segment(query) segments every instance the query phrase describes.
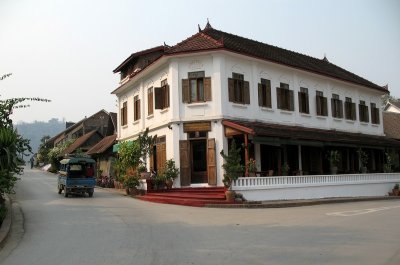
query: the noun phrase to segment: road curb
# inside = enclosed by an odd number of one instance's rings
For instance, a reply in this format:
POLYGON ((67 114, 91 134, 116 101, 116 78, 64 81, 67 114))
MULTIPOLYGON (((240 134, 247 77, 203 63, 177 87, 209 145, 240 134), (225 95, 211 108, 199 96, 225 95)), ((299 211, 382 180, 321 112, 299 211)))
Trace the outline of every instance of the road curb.
POLYGON ((383 200, 400 200, 400 196, 397 197, 393 196, 386 196, 382 197, 367 197, 345 198, 333 198, 325 199, 305 200, 271 201, 249 202, 241 204, 209 204, 204 207, 211 208, 245 208, 249 209, 262 208, 285 208, 294 207, 309 206, 325 204, 343 203, 352 202, 374 201, 383 200))
POLYGON ((0 229, 0 248, 1 250, 4 246, 6 242, 10 232, 12 221, 12 209, 10 200, 8 196, 6 194, 5 197, 5 205, 7 209, 7 213, 5 219, 4 219, 0 229))

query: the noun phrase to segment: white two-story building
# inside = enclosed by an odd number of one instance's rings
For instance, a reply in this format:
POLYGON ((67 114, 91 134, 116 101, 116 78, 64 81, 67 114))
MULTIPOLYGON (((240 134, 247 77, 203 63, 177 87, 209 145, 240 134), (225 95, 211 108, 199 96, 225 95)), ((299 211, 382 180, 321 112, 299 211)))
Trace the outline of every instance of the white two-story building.
POLYGON ((384 151, 400 143, 385 137, 382 124, 381 95, 388 93, 386 89, 333 64, 325 58, 319 59, 217 30, 207 23, 206 27, 190 37, 171 47, 165 45, 134 53, 113 71, 121 74, 120 86, 111 93, 117 95, 119 108, 118 131, 118 141, 127 141, 135 138, 148 127, 151 135, 157 135, 155 151, 149 162, 150 167, 156 171, 161 169, 166 159, 174 159, 180 170, 180 176, 174 183, 176 187, 189 186, 222 186, 223 173, 221 151, 227 153, 232 139, 243 148, 243 164, 251 158, 255 159, 259 175, 281 175, 284 163, 289 166, 289 175, 311 174, 321 174, 329 172, 329 162, 326 158, 326 153, 331 150, 338 150, 342 157, 339 167, 339 173, 356 173, 360 167, 357 151, 361 147, 369 156, 368 172, 381 172, 385 160, 384 151))

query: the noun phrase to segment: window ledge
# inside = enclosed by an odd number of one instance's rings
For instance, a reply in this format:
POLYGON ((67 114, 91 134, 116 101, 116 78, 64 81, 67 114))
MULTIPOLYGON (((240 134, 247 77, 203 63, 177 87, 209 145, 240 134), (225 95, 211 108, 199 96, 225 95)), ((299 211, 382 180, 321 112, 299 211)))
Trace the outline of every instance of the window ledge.
POLYGON ((368 126, 370 124, 367 122, 361 122, 360 120, 360 125, 368 126))
POLYGON ((264 111, 270 112, 274 112, 275 111, 271 108, 267 107, 261 107, 261 110, 264 111))
POLYGON ((343 121, 343 119, 341 118, 333 117, 333 120, 339 122, 343 121))
POLYGON ((135 121, 131 124, 135 125, 139 124, 140 120, 141 119, 139 119, 135 121))
POLYGON ((309 118, 313 117, 308 113, 300 113, 301 116, 306 117, 311 117, 309 118))
POLYGON ((379 127, 380 124, 373 124, 375 123, 371 124, 373 127, 379 127))
POLYGON ((318 116, 315 116, 319 119, 327 119, 327 116, 316 115, 318 116))
POLYGON ((160 110, 160 113, 163 113, 168 112, 169 108, 165 108, 165 109, 160 110))
POLYGON ((348 123, 353 124, 356 122, 353 120, 347 120, 346 118, 346 122, 348 123))
POLYGON ((124 129, 128 128, 128 127, 127 123, 126 125, 122 125, 121 128, 124 129))
POLYGON ((280 110, 281 115, 282 114, 286 114, 291 115, 293 114, 293 111, 285 110, 280 110))
POLYGON ((189 103, 188 102, 187 107, 203 107, 208 105, 208 103, 206 102, 195 102, 191 103, 189 103))
POLYGON ((152 114, 146 117, 148 119, 152 119, 154 116, 154 114, 152 114))
POLYGON ((243 104, 235 103, 233 103, 232 106, 238 108, 247 109, 247 105, 243 104))

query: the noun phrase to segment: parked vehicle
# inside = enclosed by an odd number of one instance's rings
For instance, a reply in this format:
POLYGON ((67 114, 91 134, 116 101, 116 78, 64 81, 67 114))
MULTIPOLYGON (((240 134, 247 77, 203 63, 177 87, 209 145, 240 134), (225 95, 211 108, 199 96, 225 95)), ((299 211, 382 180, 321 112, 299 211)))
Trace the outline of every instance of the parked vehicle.
POLYGON ((60 161, 60 168, 58 178, 58 192, 60 195, 64 189, 64 195, 66 198, 70 194, 78 194, 85 195, 85 193, 88 193, 89 197, 93 196, 96 181, 94 177, 94 172, 95 160, 89 158, 81 157, 73 157, 69 158, 66 158, 60 161))

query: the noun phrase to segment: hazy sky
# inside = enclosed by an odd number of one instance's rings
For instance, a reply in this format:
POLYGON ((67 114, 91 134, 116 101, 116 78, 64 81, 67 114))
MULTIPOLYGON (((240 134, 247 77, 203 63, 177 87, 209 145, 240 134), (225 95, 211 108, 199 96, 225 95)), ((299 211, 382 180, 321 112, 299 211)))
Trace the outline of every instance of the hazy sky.
POLYGON ((31 108, 14 111, 13 121, 46 121, 52 118, 57 118, 75 122, 102 109, 116 112, 116 98, 110 94, 118 85, 119 75, 111 72, 133 52, 164 44, 173 45, 196 33, 198 23, 203 29, 208 18, 214 28, 319 58, 326 54, 329 61, 369 80, 379 85, 389 84, 392 96, 400 97, 400 0, 346 0, 324 1, 299 0, 221 1, 215 0, 183 1, 75 0, 0 0, 0 75, 12 72, 12 76, 0 82, 0 94, 2 99, 12 97, 41 97, 51 99, 53 103, 32 103, 31 108))

